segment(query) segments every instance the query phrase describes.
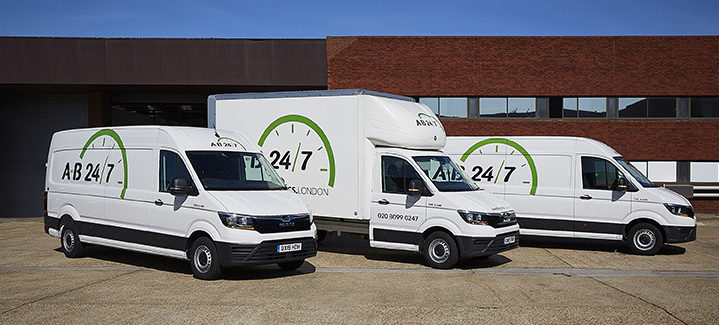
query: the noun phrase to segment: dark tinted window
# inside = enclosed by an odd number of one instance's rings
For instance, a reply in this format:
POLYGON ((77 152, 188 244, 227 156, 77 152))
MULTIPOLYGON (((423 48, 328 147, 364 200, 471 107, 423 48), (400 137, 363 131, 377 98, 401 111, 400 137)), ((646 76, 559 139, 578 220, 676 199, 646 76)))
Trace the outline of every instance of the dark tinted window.
POLYGON ((169 192, 169 188, 172 180, 176 178, 186 178, 191 184, 192 182, 191 177, 184 163, 179 156, 179 155, 173 152, 162 150, 160 153, 159 180, 159 192, 169 192))
POLYGON ((676 117, 676 97, 649 97, 649 106, 648 110, 649 114, 649 117, 672 118, 676 117))
POLYGON ((582 157, 582 168, 583 188, 588 189, 611 190, 615 188, 619 173, 618 169, 611 163, 605 159, 590 157, 582 157))
POLYGON ((383 192, 385 193, 408 194, 407 190, 410 179, 422 179, 411 165, 403 159, 389 156, 382 156, 382 182, 383 192))
POLYGON ((695 97, 691 99, 691 117, 712 117, 716 118, 719 117, 719 97, 695 97))
POLYGON ((636 97, 638 98, 628 97, 630 98, 618 98, 618 116, 621 118, 639 118, 647 116, 647 98, 636 97))

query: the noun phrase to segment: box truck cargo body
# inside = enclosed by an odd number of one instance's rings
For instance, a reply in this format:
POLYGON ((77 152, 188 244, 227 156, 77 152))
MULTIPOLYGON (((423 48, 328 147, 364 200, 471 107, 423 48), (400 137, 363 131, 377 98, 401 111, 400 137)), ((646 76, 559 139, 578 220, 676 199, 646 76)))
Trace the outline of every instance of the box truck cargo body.
POLYGON ((195 277, 206 279, 219 275, 221 267, 254 263, 277 263, 284 268, 298 268, 306 258, 316 254, 315 229, 307 206, 286 187, 256 146, 240 135, 227 131, 199 128, 154 126, 122 127, 81 129, 58 132, 53 135, 49 151, 46 178, 46 201, 45 232, 61 239, 62 248, 68 257, 81 256, 85 244, 95 244, 190 260, 195 277))
POLYGON ((366 234, 372 247, 409 250, 423 252, 429 264, 435 267, 452 267, 459 256, 473 256, 490 255, 517 246, 518 227, 511 208, 503 201, 479 190, 441 150, 447 140, 442 125, 428 107, 405 97, 359 90, 301 92, 215 95, 208 98, 208 123, 219 128, 241 132, 258 145, 291 189, 307 202, 314 214, 319 230, 366 234))
POLYGON ((634 252, 641 254, 654 254, 666 243, 680 243, 694 240, 696 236, 696 223, 692 206, 686 198, 672 191, 655 185, 630 164, 615 150, 603 143, 588 138, 547 136, 549 137, 449 137, 444 151, 457 160, 479 186, 503 198, 513 206, 518 217, 522 235, 545 236, 625 241, 634 252))

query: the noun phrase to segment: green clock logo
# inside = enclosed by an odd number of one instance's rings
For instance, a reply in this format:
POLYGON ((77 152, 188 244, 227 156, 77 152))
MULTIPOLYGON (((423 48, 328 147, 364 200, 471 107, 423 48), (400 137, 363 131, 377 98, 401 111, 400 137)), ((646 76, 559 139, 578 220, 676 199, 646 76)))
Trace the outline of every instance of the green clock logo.
POLYGON ((104 184, 117 184, 123 186, 119 198, 124 198, 128 185, 128 173, 127 154, 122 140, 118 134, 113 130, 109 129, 102 129, 89 137, 79 155, 79 159, 84 160, 84 162, 67 162, 62 177, 63 180, 104 184), (122 174, 113 171, 120 168, 121 165, 122 174))
POLYGON ((471 165, 472 180, 479 182, 492 182, 496 184, 500 179, 505 183, 527 187, 530 195, 535 195, 537 187, 537 173, 536 166, 532 157, 522 146, 515 142, 504 138, 490 138, 478 142, 468 148, 462 155, 460 159, 463 163, 467 163, 471 165), (468 159, 472 156, 478 156, 477 159, 468 159))
MULTIPOLYGON (((308 174, 313 175, 312 179, 326 179, 328 187, 334 187, 335 179, 335 157, 329 140, 319 125, 307 117, 299 115, 286 115, 275 120, 264 130, 258 142, 258 146, 273 149, 269 154, 270 161, 273 167, 283 172, 282 175, 287 178, 288 183, 298 183, 300 172, 303 176, 302 179, 306 181, 308 174)), ((306 190, 310 192, 328 193, 328 189, 314 188, 306 190)), ((299 192, 303 190, 295 190, 299 192)))

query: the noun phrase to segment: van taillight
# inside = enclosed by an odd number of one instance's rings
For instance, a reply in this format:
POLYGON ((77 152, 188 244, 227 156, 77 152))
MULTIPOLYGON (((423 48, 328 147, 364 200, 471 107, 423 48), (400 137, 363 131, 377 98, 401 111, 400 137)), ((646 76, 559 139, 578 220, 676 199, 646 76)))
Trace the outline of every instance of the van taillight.
POLYGON ((43 205, 44 212, 44 216, 46 216, 48 215, 48 211, 47 196, 48 194, 46 190, 44 193, 44 207, 43 205))

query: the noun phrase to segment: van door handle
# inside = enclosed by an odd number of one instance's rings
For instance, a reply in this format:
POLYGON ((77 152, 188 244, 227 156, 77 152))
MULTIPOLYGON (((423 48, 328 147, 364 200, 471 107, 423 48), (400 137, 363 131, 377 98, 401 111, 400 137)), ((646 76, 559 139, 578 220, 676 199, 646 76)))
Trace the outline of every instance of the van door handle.
POLYGON ((161 206, 163 205, 163 201, 159 199, 158 199, 154 202, 156 206, 161 206))
POLYGON ((382 205, 388 205, 390 202, 388 200, 384 199, 380 200, 377 202, 382 205))
POLYGON ((580 199, 585 200, 589 200, 593 198, 590 195, 586 194, 581 196, 580 195, 580 199))

